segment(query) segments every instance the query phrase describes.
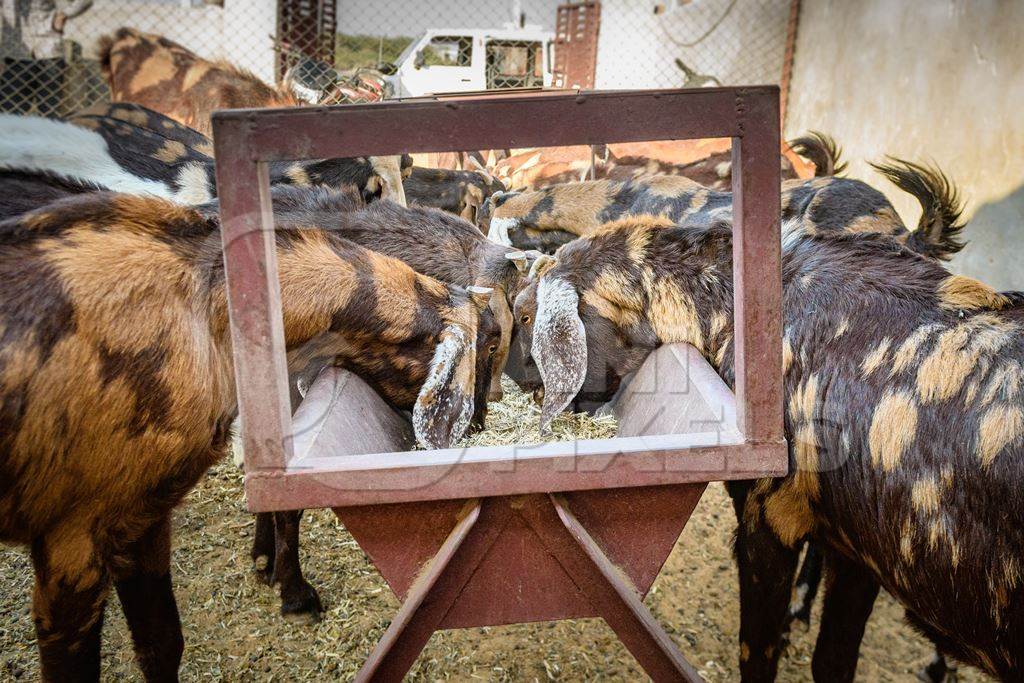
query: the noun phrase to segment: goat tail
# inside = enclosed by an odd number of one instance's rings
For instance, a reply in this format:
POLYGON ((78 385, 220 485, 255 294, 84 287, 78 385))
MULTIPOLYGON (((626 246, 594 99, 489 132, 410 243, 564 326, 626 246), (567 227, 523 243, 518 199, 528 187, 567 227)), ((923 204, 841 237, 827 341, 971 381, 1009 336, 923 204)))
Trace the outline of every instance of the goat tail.
POLYGON ((948 260, 966 245, 960 236, 965 225, 962 221, 963 203, 956 185, 937 167, 922 165, 888 156, 886 163, 871 163, 872 167, 891 181, 899 188, 915 197, 923 208, 917 229, 913 231, 907 245, 917 252, 933 258, 948 260))
POLYGON ((816 131, 810 131, 806 134, 787 143, 795 153, 811 162, 815 165, 814 177, 832 176, 841 174, 846 170, 847 164, 840 159, 842 151, 832 136, 816 131))

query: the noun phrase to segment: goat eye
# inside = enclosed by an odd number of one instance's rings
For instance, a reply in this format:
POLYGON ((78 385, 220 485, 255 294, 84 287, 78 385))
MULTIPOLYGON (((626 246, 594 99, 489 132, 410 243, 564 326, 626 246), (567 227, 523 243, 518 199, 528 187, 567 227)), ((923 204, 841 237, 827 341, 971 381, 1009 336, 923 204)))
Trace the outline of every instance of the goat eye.
POLYGON ((496 344, 493 344, 488 347, 488 351, 489 355, 494 355, 492 354, 496 353, 497 349, 498 348, 496 344))
POLYGON ((530 323, 531 319, 530 315, 526 314, 524 314, 520 319, 521 323, 525 325, 530 323))

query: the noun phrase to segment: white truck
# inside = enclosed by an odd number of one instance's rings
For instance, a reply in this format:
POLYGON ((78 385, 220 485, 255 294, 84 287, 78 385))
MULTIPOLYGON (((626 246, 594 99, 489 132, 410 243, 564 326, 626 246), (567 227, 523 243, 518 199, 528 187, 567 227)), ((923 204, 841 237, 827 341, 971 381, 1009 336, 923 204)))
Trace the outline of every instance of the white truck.
POLYGON ((500 29, 429 29, 410 44, 391 66, 387 80, 395 97, 412 97, 433 94, 551 86, 554 34, 536 26, 517 26, 510 24, 500 29))

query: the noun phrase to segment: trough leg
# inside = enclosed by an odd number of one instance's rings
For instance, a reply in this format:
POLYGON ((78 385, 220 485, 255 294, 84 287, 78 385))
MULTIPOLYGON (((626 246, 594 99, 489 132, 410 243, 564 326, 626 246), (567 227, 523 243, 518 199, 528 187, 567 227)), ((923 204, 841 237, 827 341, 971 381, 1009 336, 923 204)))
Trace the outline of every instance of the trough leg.
MULTIPOLYGON (((635 587, 612 562, 572 513, 564 497, 552 493, 549 505, 534 506, 524 515, 550 552, 585 593, 598 614, 605 620, 653 681, 702 681, 701 677, 684 658, 673 641, 643 604, 635 587)), ((706 485, 695 486, 694 505, 706 485)))
POLYGON ((109 586, 109 578, 102 564, 90 533, 84 529, 86 523, 74 528, 58 527, 33 543, 31 553, 35 574, 33 612, 40 658, 41 678, 45 681, 98 681, 100 672, 100 642, 104 608, 109 586))
POLYGON ((280 585, 281 613, 288 620, 298 622, 313 623, 319 620, 319 615, 323 608, 316 590, 303 577, 299 556, 299 530, 302 510, 274 513, 275 552, 273 566, 273 582, 280 585))
POLYGON ((165 518, 152 527, 146 534, 132 545, 120 560, 124 562, 124 568, 119 570, 115 577, 115 587, 132 636, 137 662, 147 682, 172 682, 178 680, 178 671, 184 647, 181 625, 170 575, 170 551, 171 535, 169 518, 165 518))
POLYGON ((490 499, 483 502, 472 498, 464 507, 454 528, 432 559, 425 565, 408 591, 404 602, 387 630, 354 679, 360 683, 371 681, 388 683, 401 680, 415 661, 430 637, 435 632, 476 569, 504 528, 510 516, 496 509, 502 504, 490 499))
POLYGON ((827 567, 824 601, 820 629, 813 656, 812 669, 814 680, 834 682, 853 681, 858 660, 860 647, 866 624, 871 614, 880 586, 873 576, 861 566, 833 552, 829 552, 826 559, 827 567))
MULTIPOLYGON (((781 652, 789 602, 799 557, 799 549, 785 546, 764 522, 759 511, 749 512, 739 520, 735 546, 740 586, 740 662, 741 680, 750 682, 774 681, 781 652)), ((749 500, 754 506, 759 503, 749 500)))

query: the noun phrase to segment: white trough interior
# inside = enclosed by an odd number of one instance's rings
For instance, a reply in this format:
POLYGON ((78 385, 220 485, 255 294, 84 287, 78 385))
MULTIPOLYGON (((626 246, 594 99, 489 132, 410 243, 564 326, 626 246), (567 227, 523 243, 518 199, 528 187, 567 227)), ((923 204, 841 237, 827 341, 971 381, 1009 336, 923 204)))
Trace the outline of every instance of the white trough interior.
MULTIPOLYGON (((295 457, 288 470, 376 471, 383 476, 390 470, 413 467, 444 467, 459 464, 492 464, 496 473, 509 469, 509 464, 537 460, 570 460, 575 471, 606 467, 609 459, 621 454, 646 453, 655 450, 677 451, 711 446, 743 443, 736 426, 735 397, 710 365, 690 345, 674 344, 657 349, 607 406, 620 424, 620 437, 612 439, 561 441, 538 444, 485 446, 429 451, 411 451, 415 440, 408 420, 392 410, 367 384, 347 371, 329 367, 314 381, 293 418, 295 457)), ((701 471, 698 452, 679 454, 676 466, 701 471)), ((709 471, 720 471, 725 465, 720 454, 707 463, 709 471)))

